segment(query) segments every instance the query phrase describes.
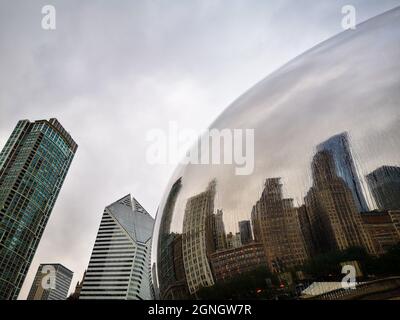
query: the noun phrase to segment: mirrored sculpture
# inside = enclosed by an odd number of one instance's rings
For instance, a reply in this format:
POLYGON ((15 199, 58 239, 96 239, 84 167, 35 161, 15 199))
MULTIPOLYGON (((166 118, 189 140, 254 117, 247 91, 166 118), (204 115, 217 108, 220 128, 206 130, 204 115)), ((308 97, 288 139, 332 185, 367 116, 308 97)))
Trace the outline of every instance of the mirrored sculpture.
MULTIPOLYGON (((363 248, 368 254, 377 255, 385 250, 368 227, 365 217, 374 213, 384 214, 395 222, 400 215, 400 10, 397 8, 357 26, 356 30, 348 30, 317 46, 287 64, 266 78, 234 102, 209 128, 219 130, 254 129, 254 168, 250 174, 237 174, 237 164, 188 164, 177 167, 159 207, 153 238, 153 280, 160 299, 201 299, 214 287, 217 298, 223 287, 236 279, 249 279, 242 293, 234 292, 233 298, 252 298, 269 287, 281 286, 306 278, 304 264, 320 254, 357 247, 363 248)), ((219 149, 224 158, 224 144, 219 149)))

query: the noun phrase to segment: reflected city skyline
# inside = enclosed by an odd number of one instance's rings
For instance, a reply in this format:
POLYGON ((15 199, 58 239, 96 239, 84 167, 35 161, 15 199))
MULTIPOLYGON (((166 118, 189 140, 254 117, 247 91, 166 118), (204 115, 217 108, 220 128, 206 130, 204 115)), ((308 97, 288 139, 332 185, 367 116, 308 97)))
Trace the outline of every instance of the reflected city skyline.
POLYGON ((400 241, 399 206, 400 176, 400 115, 399 111, 400 91, 400 47, 398 39, 400 8, 363 23, 353 32, 345 32, 321 44, 295 59, 259 83, 234 102, 210 127, 217 129, 255 129, 255 165, 253 174, 248 176, 236 176, 232 165, 180 165, 176 170, 157 214, 153 248, 158 267, 157 274, 162 297, 168 262, 174 260, 166 254, 172 249, 164 249, 170 242, 164 234, 167 229, 170 236, 182 236, 182 261, 188 297, 196 298, 203 287, 213 287, 229 278, 228 274, 246 274, 261 266, 278 275, 290 272, 304 275, 304 265, 318 255, 360 247, 373 256, 381 255, 392 245, 400 241), (387 239, 378 231, 383 228, 392 236, 387 239), (379 59, 384 50, 386 59, 379 59), (380 63, 369 63, 378 59, 380 63))
MULTIPOLYGON (((358 179, 358 175, 351 152, 347 132, 333 136, 315 147, 316 152, 310 164, 312 175, 312 185, 300 206, 295 206, 292 198, 284 198, 281 177, 266 178, 260 199, 253 205, 249 220, 238 221, 238 232, 226 231, 224 219, 224 209, 215 209, 215 200, 218 189, 218 182, 215 178, 210 181, 205 191, 190 197, 186 202, 182 234, 170 231, 173 213, 178 195, 184 183, 182 176, 173 184, 164 209, 158 242, 159 246, 158 267, 160 285, 161 299, 186 299, 203 287, 213 286, 217 282, 226 281, 238 274, 245 273, 260 267, 267 267, 275 273, 281 273, 299 267, 315 255, 355 247, 365 248, 367 252, 373 255, 384 252, 368 230, 368 216, 373 211, 359 205, 366 205, 365 198, 358 179), (180 270, 180 276, 176 275, 176 270, 180 270), (339 148, 336 147, 335 142, 339 142, 339 148)), ((393 196, 400 188, 399 167, 383 166, 367 175, 367 179, 370 191, 381 211, 390 210, 399 220, 400 216, 400 204, 396 204, 397 199, 393 196)), ((394 235, 393 245, 399 236, 394 235)))

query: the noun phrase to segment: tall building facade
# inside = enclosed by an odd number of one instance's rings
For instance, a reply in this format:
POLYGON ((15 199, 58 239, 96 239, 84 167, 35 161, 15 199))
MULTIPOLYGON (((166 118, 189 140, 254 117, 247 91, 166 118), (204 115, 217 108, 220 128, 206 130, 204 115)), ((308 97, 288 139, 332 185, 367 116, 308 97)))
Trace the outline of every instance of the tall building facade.
POLYGON ((28 296, 27 300, 66 300, 72 279, 73 275, 72 271, 60 264, 41 264, 38 269, 31 288, 28 296))
POLYGON ((312 231, 310 222, 306 207, 303 203, 298 209, 298 213, 300 224, 301 229, 305 243, 306 248, 309 257, 313 257, 316 253, 312 231))
POLYGON ((183 224, 182 247, 184 267, 187 279, 188 286, 190 294, 193 294, 203 287, 208 287, 214 285, 214 280, 208 258, 210 254, 215 251, 214 232, 213 226, 215 226, 214 204, 214 200, 216 189, 216 183, 214 179, 209 185, 206 191, 199 194, 188 199, 186 204, 185 213, 183 224))
POLYGON ((16 299, 18 295, 46 225, 78 146, 71 137, 56 119, 31 122, 27 120, 19 121, 0 154, 0 299, 16 299))
POLYGON ((294 207, 293 203, 293 199, 283 199, 282 186, 279 178, 266 179, 264 190, 260 199, 253 208, 252 215, 252 219, 255 241, 260 242, 264 245, 266 256, 268 260, 269 266, 272 271, 281 272, 289 268, 295 267, 303 264, 308 257, 305 243, 301 229, 298 213, 298 208, 294 207))
POLYGON ((252 235, 251 227, 251 223, 249 220, 239 221, 239 230, 241 239, 241 243, 244 245, 249 243, 253 240, 252 235))
POLYGON ((218 209, 216 214, 215 215, 215 242, 216 250, 223 250, 227 248, 227 241, 226 236, 225 227, 223 219, 223 210, 218 209))
POLYGON ((367 183, 374 198, 377 206, 379 210, 400 210, 400 167, 390 166, 382 166, 366 176, 367 183))
POLYGON ((331 156, 333 161, 334 171, 337 177, 341 178, 350 190, 358 211, 361 212, 367 212, 369 209, 366 201, 364 192, 359 177, 356 165, 351 152, 348 134, 349 133, 345 132, 334 136, 323 142, 317 146, 317 152, 321 152, 323 151, 328 152, 331 156))
POLYGON ((151 263, 150 259, 151 249, 151 240, 154 220, 136 200, 128 195, 105 208, 87 270, 83 282, 79 299, 91 299, 148 300, 153 299, 151 284, 151 263))
POLYGON ((370 236, 366 231, 353 194, 347 183, 342 178, 337 175, 337 169, 332 154, 327 151, 320 151, 314 157, 312 164, 313 185, 305 197, 306 208, 317 252, 325 252, 337 250, 343 250, 353 247, 363 247, 370 253, 376 253, 370 236))

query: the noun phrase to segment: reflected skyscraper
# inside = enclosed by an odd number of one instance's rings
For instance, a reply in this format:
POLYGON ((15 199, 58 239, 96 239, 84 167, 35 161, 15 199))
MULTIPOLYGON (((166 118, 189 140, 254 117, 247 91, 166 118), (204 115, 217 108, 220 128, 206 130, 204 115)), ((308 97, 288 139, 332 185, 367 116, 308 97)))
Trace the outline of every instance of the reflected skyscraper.
POLYGON ((367 182, 379 210, 400 210, 400 167, 390 166, 382 166, 366 176, 367 182))
POLYGON ((171 285, 168 289, 164 298, 173 300, 178 299, 186 299, 189 297, 189 293, 186 280, 186 275, 184 267, 183 253, 182 244, 182 235, 178 234, 175 238, 173 244, 173 263, 176 282, 171 285))
POLYGON ((317 152, 324 151, 329 152, 333 160, 335 173, 338 177, 342 178, 351 192, 358 211, 360 212, 364 212, 368 211, 368 207, 365 198, 364 194, 354 160, 351 151, 349 142, 348 133, 345 132, 334 136, 317 146, 317 152))
POLYGON ((305 198, 306 208, 315 242, 318 252, 324 252, 336 250, 344 250, 351 247, 364 247, 368 252, 373 253, 375 252, 371 239, 364 227, 351 190, 343 179, 337 175, 337 168, 332 153, 328 151, 319 151, 314 157, 312 164, 313 185, 305 198))
POLYGON ((175 256, 174 251, 174 244, 176 241, 177 237, 182 238, 178 234, 171 232, 172 215, 179 192, 182 186, 182 180, 180 177, 174 184, 168 196, 162 217, 161 225, 158 242, 160 247, 158 259, 158 274, 160 281, 160 288, 161 298, 164 299, 170 286, 175 284, 177 281, 174 265, 174 260, 175 256))
POLYGON ((282 186, 279 178, 271 178, 266 180, 264 189, 261 197, 254 207, 252 213, 252 221, 254 228, 255 242, 261 242, 264 246, 270 269, 278 272, 283 271, 287 268, 291 268, 301 265, 307 258, 307 253, 298 215, 298 209, 293 206, 293 199, 283 199, 282 186))
POLYGON ((32 122, 25 120, 19 121, 0 154, 0 299, 16 299, 24 280, 62 186, 78 146, 69 134, 55 118, 48 120, 43 120, 32 122))
POLYGON ((223 250, 227 248, 227 242, 226 237, 225 226, 223 220, 223 211, 218 209, 216 214, 215 215, 215 238, 216 250, 223 250))
POLYGON ((314 241, 313 233, 312 232, 310 220, 308 215, 306 206, 304 204, 298 208, 298 215, 300 223, 300 225, 303 237, 305 242, 305 246, 309 257, 313 257, 316 252, 314 241))
POLYGON ((214 224, 214 199, 216 191, 216 180, 210 182, 206 191, 199 194, 188 199, 186 204, 185 213, 183 224, 182 245, 184 266, 190 294, 193 294, 202 287, 213 286, 214 280, 208 258, 210 254, 215 251, 214 236, 214 232, 213 228, 214 224))
POLYGON ((247 244, 253 240, 252 238, 251 223, 249 220, 239 221, 239 229, 241 241, 242 245, 243 245, 247 244))

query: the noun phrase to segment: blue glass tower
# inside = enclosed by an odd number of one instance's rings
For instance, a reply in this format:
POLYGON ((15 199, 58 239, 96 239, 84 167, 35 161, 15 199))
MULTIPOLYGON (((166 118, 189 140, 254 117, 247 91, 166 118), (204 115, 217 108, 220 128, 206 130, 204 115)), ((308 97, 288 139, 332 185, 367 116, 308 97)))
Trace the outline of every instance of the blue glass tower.
POLYGON ((18 295, 36 250, 77 148, 77 145, 71 137, 56 119, 31 122, 27 120, 19 121, 0 154, 0 299, 16 299, 18 295))
POLYGON ((332 137, 317 146, 317 152, 326 151, 333 157, 335 168, 335 172, 338 177, 342 178, 351 192, 359 212, 365 212, 369 210, 361 185, 355 164, 352 156, 347 132, 342 133, 332 137))

